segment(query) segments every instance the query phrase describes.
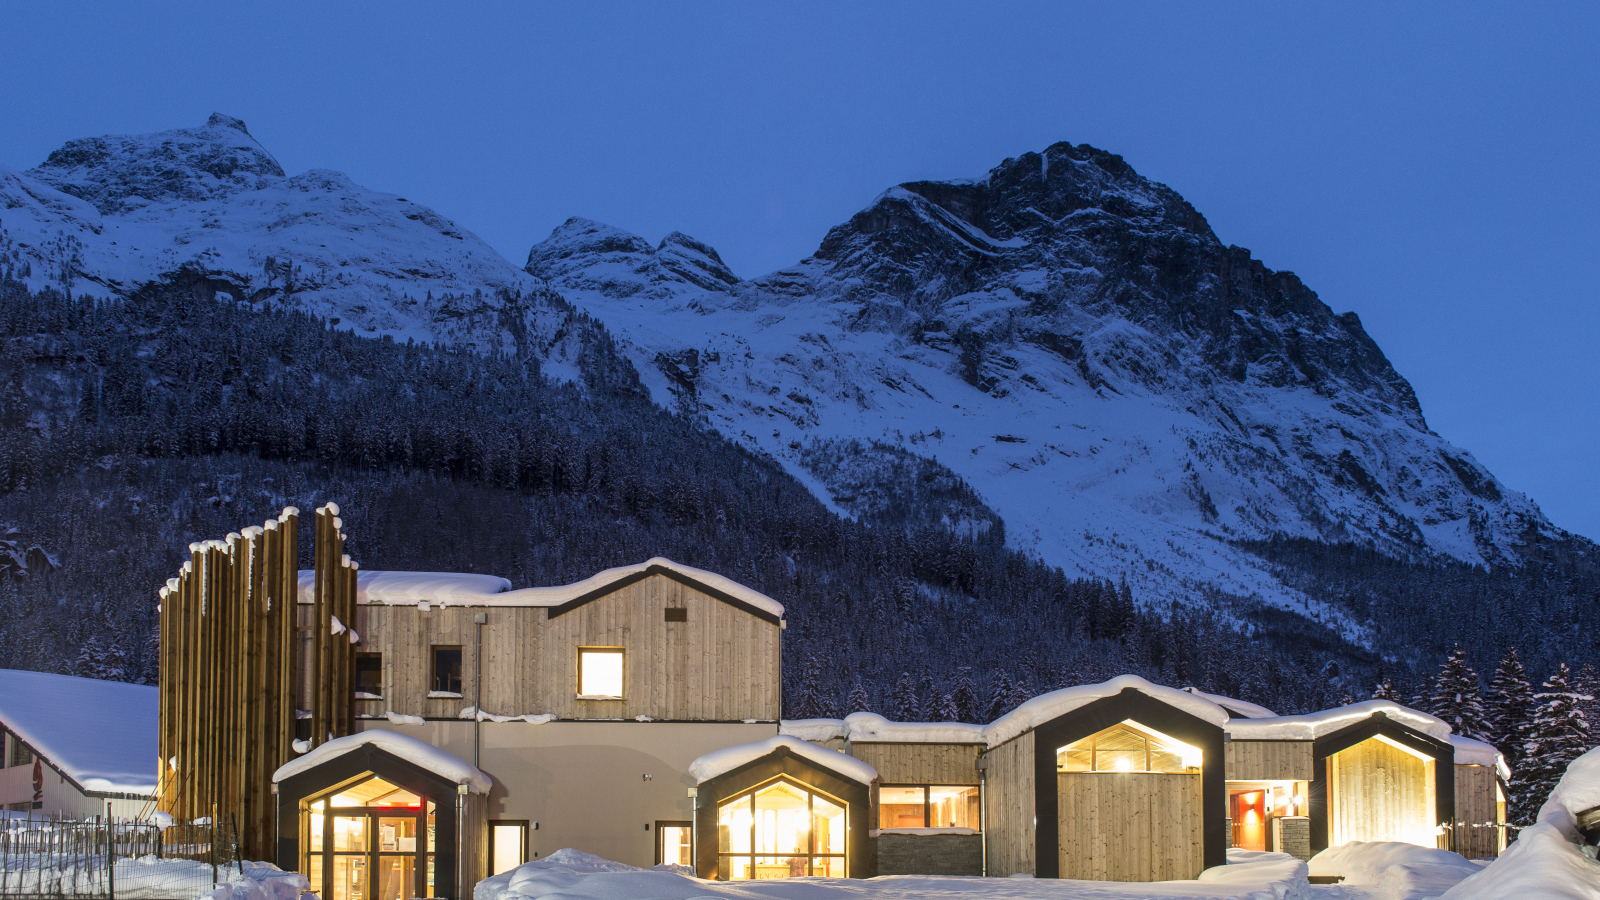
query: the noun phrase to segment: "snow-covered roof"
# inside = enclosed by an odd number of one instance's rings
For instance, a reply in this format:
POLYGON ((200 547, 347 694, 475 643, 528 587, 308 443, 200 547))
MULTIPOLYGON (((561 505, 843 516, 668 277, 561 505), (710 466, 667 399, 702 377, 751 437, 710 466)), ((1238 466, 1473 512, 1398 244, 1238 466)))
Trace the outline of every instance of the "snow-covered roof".
POLYGON ((1370 700, 1310 714, 1256 719, 1233 719, 1226 723, 1225 730, 1233 740, 1315 740, 1366 719, 1379 712, 1398 723, 1441 741, 1448 741, 1452 735, 1450 725, 1435 717, 1386 700, 1370 700))
POLYGON ((1449 739, 1454 749, 1454 761, 1456 765, 1475 765, 1494 768, 1503 780, 1509 781, 1511 774, 1504 757, 1497 748, 1488 743, 1453 734, 1449 739))
POLYGON ((700 756, 689 765, 688 772, 699 782, 705 782, 766 756, 781 748, 846 778, 868 785, 878 777, 876 768, 841 751, 829 749, 796 737, 780 734, 764 740, 731 746, 700 756))
POLYGON ((843 719, 829 718, 813 718, 796 720, 779 720, 779 734, 795 737, 802 740, 823 743, 831 740, 848 738, 849 730, 843 719))
POLYGON ((492 786, 489 777, 472 765, 445 751, 416 738, 388 730, 374 729, 332 740, 281 766, 274 773, 273 782, 280 782, 367 745, 373 745, 456 784, 466 784, 473 793, 487 794, 492 786))
POLYGON ((1210 700, 1223 708, 1230 714, 1230 718, 1248 718, 1253 719, 1278 717, 1279 714, 1263 706, 1234 698, 1208 693, 1191 686, 1184 688, 1185 691, 1210 700))
MULTIPOLYGON (((620 581, 656 571, 669 572, 777 618, 783 618, 784 606, 762 593, 721 575, 657 557, 639 564, 608 569, 581 581, 566 585, 512 589, 509 581, 501 577, 481 574, 385 571, 359 571, 357 582, 357 601, 362 604, 392 605, 441 604, 457 606, 532 607, 556 607, 603 590, 620 581)), ((314 575, 309 570, 300 572, 298 600, 302 603, 313 603, 314 575)))
POLYGON ((1154 684, 1138 676, 1122 675, 1101 683, 1071 687, 1044 694, 1027 701, 983 729, 983 737, 990 747, 998 746, 1039 725, 1100 699, 1116 695, 1125 689, 1132 688, 1158 701, 1174 707, 1212 724, 1224 726, 1230 721, 1227 711, 1216 703, 1204 697, 1178 689, 1154 684))
POLYGON ((905 723, 891 721, 876 713, 860 712, 847 716, 843 721, 852 742, 921 743, 985 743, 984 725, 950 722, 926 723, 905 723))
POLYGON ((88 791, 149 795, 156 791, 159 769, 159 696, 158 687, 0 668, 0 721, 50 764, 88 791))

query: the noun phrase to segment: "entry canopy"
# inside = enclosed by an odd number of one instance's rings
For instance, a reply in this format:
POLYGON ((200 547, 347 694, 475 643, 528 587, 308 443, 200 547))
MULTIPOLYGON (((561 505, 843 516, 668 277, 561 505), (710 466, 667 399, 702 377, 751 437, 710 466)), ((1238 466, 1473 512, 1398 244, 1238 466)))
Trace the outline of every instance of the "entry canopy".
POLYGON ((477 768, 453 755, 413 737, 385 730, 370 730, 330 741, 280 767, 273 775, 274 783, 282 782, 298 774, 312 769, 366 745, 372 745, 456 784, 465 784, 472 793, 488 794, 492 781, 477 768))

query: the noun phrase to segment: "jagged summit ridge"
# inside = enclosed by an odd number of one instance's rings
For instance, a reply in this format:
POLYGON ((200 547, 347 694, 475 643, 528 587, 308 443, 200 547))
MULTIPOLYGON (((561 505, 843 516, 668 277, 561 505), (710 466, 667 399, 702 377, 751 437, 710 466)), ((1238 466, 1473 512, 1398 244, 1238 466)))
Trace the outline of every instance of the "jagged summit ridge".
POLYGON ((676 405, 746 446, 768 453, 847 513, 872 489, 859 464, 837 485, 832 447, 881 446, 930 460, 971 485, 1005 521, 1008 541, 1076 572, 1129 579, 1143 597, 1187 600, 1210 588, 1317 615, 1234 541, 1283 535, 1370 545, 1399 558, 1449 557, 1491 565, 1513 560, 1529 536, 1559 534, 1527 498, 1502 486, 1467 453, 1429 431, 1413 391, 1351 313, 1337 314, 1292 273, 1272 271, 1242 248, 1228 246, 1175 190, 1143 178, 1119 157, 1083 145, 1059 144, 1003 162, 979 179, 899 184, 827 234, 812 257, 763 277, 707 288, 663 270, 643 239, 587 220, 569 222, 531 250, 528 268, 616 331, 659 401, 676 405))

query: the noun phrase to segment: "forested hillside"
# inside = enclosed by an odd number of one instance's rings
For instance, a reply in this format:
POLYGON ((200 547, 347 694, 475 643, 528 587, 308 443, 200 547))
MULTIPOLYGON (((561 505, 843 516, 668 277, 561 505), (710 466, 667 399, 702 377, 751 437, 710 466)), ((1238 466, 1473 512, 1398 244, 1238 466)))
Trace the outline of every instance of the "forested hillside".
POLYGON ((876 497, 860 522, 836 516, 778 465, 652 403, 604 328, 579 314, 568 319, 580 349, 581 384, 543 377, 535 355, 485 355, 356 336, 296 310, 203 298, 182 278, 163 279, 116 301, 75 299, 4 278, 0 296, 0 525, 13 529, 0 553, 0 658, 9 666, 152 681, 155 589, 181 564, 188 544, 258 522, 289 503, 307 509, 333 498, 344 508, 352 555, 366 568, 475 571, 502 574, 518 586, 570 582, 604 568, 660 555, 729 575, 772 595, 790 609, 785 642, 786 714, 797 717, 871 708, 900 716, 984 718, 1035 692, 1126 672, 1242 697, 1291 713, 1365 694, 1380 668, 1399 684, 1429 672, 1455 635, 1468 633, 1490 669, 1503 641, 1517 641, 1535 673, 1559 656, 1575 664, 1594 658, 1595 579, 1564 563, 1496 580, 1475 569, 1403 566, 1347 548, 1250 547, 1394 638, 1377 652, 1350 646, 1319 625, 1220 595, 1189 607, 1142 608, 1125 585, 1076 579, 1005 546, 1004 526, 957 477, 922 460, 898 497, 876 497), (1451 621, 1446 604, 1422 590, 1444 571, 1500 615, 1479 625, 1451 621), (1572 614, 1575 630, 1530 628, 1517 615, 1533 595, 1546 615, 1572 614), (1423 607, 1445 612, 1392 629, 1389 616, 1423 607))

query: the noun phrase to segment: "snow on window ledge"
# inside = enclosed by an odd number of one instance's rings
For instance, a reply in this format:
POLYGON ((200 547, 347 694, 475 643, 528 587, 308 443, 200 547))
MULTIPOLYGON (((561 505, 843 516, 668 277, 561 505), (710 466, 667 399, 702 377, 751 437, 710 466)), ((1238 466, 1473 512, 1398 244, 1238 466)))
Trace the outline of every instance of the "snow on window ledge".
POLYGON ((356 691, 354 695, 355 700, 381 700, 384 698, 380 695, 362 691, 356 691))
POLYGON ((459 692, 443 691, 430 691, 427 696, 428 699, 462 699, 463 695, 459 692))
POLYGON ((625 699, 619 695, 589 695, 581 694, 576 696, 576 700, 597 701, 621 701, 625 699))

